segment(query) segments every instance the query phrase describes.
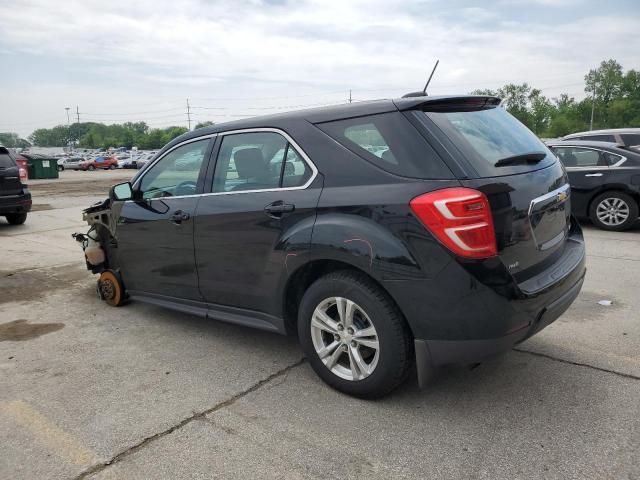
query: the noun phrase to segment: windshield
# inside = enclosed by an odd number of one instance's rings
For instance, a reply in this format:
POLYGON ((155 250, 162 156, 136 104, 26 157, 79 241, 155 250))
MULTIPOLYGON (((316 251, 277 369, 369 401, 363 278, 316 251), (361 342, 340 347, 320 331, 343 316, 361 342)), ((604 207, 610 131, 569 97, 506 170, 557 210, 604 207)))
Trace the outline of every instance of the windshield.
POLYGON ((424 112, 428 117, 435 122, 463 153, 481 175, 495 176, 532 170, 545 167, 554 162, 555 158, 541 140, 503 108, 498 107, 484 110, 460 112, 424 112), (536 152, 545 154, 542 160, 536 163, 520 164, 507 167, 500 164, 500 160, 536 152))

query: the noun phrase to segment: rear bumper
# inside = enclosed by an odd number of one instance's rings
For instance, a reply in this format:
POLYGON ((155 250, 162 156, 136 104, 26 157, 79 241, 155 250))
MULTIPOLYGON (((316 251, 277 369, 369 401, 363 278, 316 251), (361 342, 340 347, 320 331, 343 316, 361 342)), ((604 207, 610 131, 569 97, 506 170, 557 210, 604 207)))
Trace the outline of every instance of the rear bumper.
POLYGON ((0 196, 0 215, 3 215, 17 213, 25 213, 31 211, 32 203, 31 195, 27 190, 23 194, 17 195, 0 196))
POLYGON ((554 301, 543 307, 532 324, 500 337, 488 339, 466 340, 414 340, 416 351, 424 350, 422 355, 430 361, 431 365, 436 366, 454 363, 474 363, 510 350, 515 345, 535 334, 552 323, 568 309, 578 295, 583 285, 584 277, 584 272, 577 282, 567 291, 554 301))
POLYGON ((562 256, 546 270, 519 284, 501 261, 495 257, 481 262, 450 261, 431 279, 383 283, 402 310, 414 336, 419 379, 425 380, 431 367, 447 364, 474 363, 508 350, 548 326, 566 311, 580 292, 586 272, 586 257, 584 241, 579 225, 574 222, 562 256))

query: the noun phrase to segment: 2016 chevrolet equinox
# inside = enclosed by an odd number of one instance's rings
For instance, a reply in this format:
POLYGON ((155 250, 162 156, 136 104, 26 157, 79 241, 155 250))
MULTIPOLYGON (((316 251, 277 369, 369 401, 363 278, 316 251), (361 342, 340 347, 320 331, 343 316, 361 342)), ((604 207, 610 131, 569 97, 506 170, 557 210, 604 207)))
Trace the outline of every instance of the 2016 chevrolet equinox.
POLYGON ((562 165, 540 140, 499 106, 498 98, 481 96, 406 97, 309 110, 222 124, 189 132, 171 142, 128 183, 113 186, 108 200, 84 211, 90 232, 75 235, 84 245, 88 269, 100 274, 97 291, 110 304, 119 305, 128 297, 205 317, 281 333, 295 332, 312 367, 327 384, 349 394, 368 398, 384 395, 404 381, 414 360, 421 385, 435 366, 452 363, 471 363, 511 348, 557 319, 578 295, 585 275, 585 250, 581 229, 571 215, 569 183, 562 165))

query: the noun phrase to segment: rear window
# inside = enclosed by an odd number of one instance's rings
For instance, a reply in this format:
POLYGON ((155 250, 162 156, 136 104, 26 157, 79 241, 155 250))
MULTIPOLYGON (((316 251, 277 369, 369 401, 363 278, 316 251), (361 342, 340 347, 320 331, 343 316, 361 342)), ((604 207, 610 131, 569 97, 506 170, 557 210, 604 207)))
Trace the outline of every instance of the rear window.
POLYGON ((386 113, 317 124, 318 128, 359 156, 388 172, 398 175, 408 177, 430 179, 447 179, 452 178, 452 174, 429 144, 408 120, 399 112, 386 113))
POLYGON ((504 109, 496 106, 495 108, 472 111, 425 112, 426 116, 434 122, 455 145, 478 172, 481 176, 496 176, 529 171, 545 167, 551 164, 556 160, 544 143, 539 139, 527 128, 504 109), (495 166, 500 160, 536 152, 547 154, 545 158, 536 163, 518 163, 508 166, 495 166))
POLYGON ((0 168, 7 168, 16 166, 15 162, 14 161, 4 148, 0 151, 0 168))

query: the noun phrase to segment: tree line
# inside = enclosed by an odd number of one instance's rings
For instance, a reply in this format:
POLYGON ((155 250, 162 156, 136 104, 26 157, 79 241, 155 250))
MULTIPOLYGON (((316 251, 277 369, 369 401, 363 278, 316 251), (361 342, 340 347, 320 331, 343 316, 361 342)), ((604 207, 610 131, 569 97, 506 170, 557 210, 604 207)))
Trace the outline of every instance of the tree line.
MULTIPOLYGON (((527 84, 508 84, 496 90, 476 90, 470 93, 497 96, 503 99, 502 105, 512 114, 539 136, 543 138, 553 138, 579 131, 590 130, 593 110, 593 128, 640 127, 640 71, 631 69, 625 72, 621 64, 614 59, 603 61, 597 68, 591 70, 584 76, 586 97, 579 101, 565 93, 553 98, 545 97, 541 91, 527 84)), ((91 121, 67 126, 59 125, 52 128, 35 130, 28 138, 28 142, 14 133, 0 133, 0 144, 10 147, 27 146, 29 142, 37 146, 65 146, 72 144, 83 148, 136 147, 143 149, 157 149, 188 130, 183 127, 173 126, 161 129, 152 129, 144 122, 132 122, 108 125, 91 121)), ((211 125, 212 121, 196 124, 196 128, 211 125)))
POLYGON ((508 84, 497 90, 477 90, 471 93, 477 94, 492 95, 502 98, 502 105, 513 115, 540 137, 545 138, 555 138, 579 131, 585 131, 591 129, 591 120, 593 111, 593 129, 640 127, 640 71, 631 69, 625 72, 621 64, 612 59, 602 62, 598 68, 590 70, 584 78, 587 97, 580 101, 564 93, 555 98, 549 99, 539 90, 526 83, 520 84, 508 84))

